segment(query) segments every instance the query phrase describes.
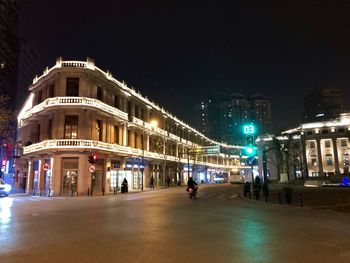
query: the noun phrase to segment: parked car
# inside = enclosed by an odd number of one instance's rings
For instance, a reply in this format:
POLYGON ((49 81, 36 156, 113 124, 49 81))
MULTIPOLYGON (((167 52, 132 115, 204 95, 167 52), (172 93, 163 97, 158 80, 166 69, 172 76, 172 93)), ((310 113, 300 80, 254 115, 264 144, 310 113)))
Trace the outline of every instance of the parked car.
POLYGON ((3 195, 8 196, 10 193, 11 189, 11 185, 10 185, 6 183, 1 179, 0 180, 0 195, 3 195))

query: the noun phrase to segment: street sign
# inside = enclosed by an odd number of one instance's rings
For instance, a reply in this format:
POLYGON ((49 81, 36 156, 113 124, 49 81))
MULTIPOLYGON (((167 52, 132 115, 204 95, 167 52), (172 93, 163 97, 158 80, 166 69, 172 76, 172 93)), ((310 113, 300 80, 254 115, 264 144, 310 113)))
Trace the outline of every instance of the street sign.
POLYGON ((190 154, 203 155, 216 155, 220 153, 220 147, 219 145, 215 145, 213 146, 207 146, 201 147, 194 149, 190 150, 190 154))
POLYGON ((251 166, 255 166, 257 163, 257 161, 255 157, 253 156, 249 156, 247 159, 247 164, 251 166))
POLYGON ((94 173, 96 169, 95 167, 96 166, 90 165, 88 169, 90 173, 94 173))
POLYGON ((50 165, 48 163, 44 163, 42 167, 43 170, 46 171, 50 169, 50 165))

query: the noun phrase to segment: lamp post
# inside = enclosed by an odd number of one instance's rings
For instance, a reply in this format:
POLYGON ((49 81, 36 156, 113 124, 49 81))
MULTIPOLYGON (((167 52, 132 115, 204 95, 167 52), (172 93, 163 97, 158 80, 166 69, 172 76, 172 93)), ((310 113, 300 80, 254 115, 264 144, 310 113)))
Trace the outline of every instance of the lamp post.
POLYGON ((141 144, 142 148, 142 161, 141 166, 142 164, 141 171, 141 191, 145 190, 144 189, 144 170, 145 166, 144 157, 144 138, 145 134, 144 130, 145 126, 145 121, 143 121, 143 127, 142 132, 143 130, 142 136, 142 140, 141 144))

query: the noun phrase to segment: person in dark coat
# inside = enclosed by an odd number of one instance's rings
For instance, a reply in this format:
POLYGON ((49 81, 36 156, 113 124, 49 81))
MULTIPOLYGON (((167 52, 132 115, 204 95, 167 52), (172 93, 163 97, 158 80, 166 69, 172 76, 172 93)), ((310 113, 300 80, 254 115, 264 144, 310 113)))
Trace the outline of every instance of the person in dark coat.
POLYGON ((255 200, 259 200, 260 199, 261 185, 261 180, 259 176, 256 176, 254 182, 253 188, 254 190, 255 200))

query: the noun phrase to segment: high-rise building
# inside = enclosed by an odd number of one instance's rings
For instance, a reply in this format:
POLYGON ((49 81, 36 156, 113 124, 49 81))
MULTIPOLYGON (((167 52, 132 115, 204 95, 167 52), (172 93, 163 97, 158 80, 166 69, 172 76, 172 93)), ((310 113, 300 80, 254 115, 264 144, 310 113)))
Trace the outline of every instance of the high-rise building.
POLYGON ((194 120, 195 122, 195 127, 201 132, 214 139, 221 139, 220 126, 220 118, 218 118, 220 110, 219 105, 220 107, 220 100, 215 98, 211 98, 202 101, 201 103, 194 106, 194 110, 195 116, 194 120))
POLYGON ((305 96, 304 101, 304 110, 303 119, 305 122, 320 121, 332 119, 337 118, 343 110, 343 102, 341 90, 337 89, 322 88, 315 91, 305 96))
MULTIPOLYGON (((14 0, 0 0, 0 94, 10 96, 8 97, 14 98, 16 93, 17 65, 18 44, 17 31, 17 17, 18 9, 16 5, 14 0)), ((14 103, 10 105, 14 105, 14 103)))
POLYGON ((242 134, 242 128, 244 124, 249 123, 254 124, 257 129, 257 135, 271 132, 271 113, 270 102, 264 97, 258 94, 251 97, 246 97, 238 92, 226 98, 214 99, 210 99, 202 102, 195 107, 195 118, 194 122, 198 129, 205 134, 220 141, 232 144, 243 144, 245 138, 242 134))
POLYGON ((18 64, 18 76, 17 80, 16 101, 16 109, 23 105, 25 99, 29 95, 28 87, 32 82, 34 76, 38 75, 39 71, 39 64, 37 56, 33 48, 27 40, 23 38, 20 38, 18 64))

